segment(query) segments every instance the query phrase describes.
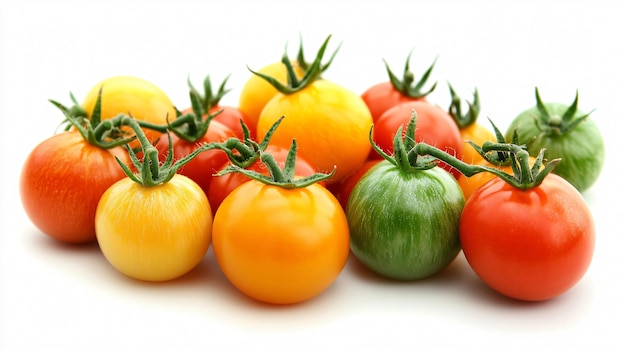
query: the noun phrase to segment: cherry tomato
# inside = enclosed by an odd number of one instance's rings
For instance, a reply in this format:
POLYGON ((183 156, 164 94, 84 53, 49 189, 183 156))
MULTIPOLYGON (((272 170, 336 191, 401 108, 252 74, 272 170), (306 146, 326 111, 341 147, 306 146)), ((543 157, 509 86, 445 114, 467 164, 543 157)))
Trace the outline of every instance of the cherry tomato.
MULTIPOLYGON (((212 177, 208 195, 209 200, 213 213, 215 213, 223 201, 226 196, 243 183, 252 180, 242 173, 234 172, 218 176, 212 177)), ((271 154, 281 168, 284 166, 289 150, 279 146, 269 144, 263 152, 271 154)), ((317 172, 305 159, 298 155, 296 155, 295 175, 304 177, 312 175, 317 172)), ((258 158, 248 169, 255 171, 262 174, 269 175, 268 167, 258 158)), ((217 173, 231 163, 227 161, 214 173, 217 173)), ((322 181, 320 184, 323 185, 322 181)))
POLYGON ((213 231, 213 246, 217 262, 230 282, 243 293, 259 301, 276 304, 291 304, 311 299, 326 290, 340 274, 348 258, 349 252, 349 234, 347 221, 340 204, 326 188, 316 183, 302 188, 287 189, 251 180, 238 187, 226 197, 215 215, 213 231))
MULTIPOLYGON (((394 136, 399 127, 404 125, 404 129, 414 110, 417 115, 417 128, 415 134, 415 141, 420 142, 424 142, 440 149, 454 156, 458 159, 462 159, 463 155, 463 141, 459 130, 455 123, 445 111, 437 106, 425 101, 412 101, 397 105, 387 110, 374 125, 373 141, 388 155, 393 149, 393 142, 394 136)), ((444 163, 440 163, 440 166, 458 178, 460 174, 457 170, 444 163)), ((379 159, 382 157, 373 151, 369 158, 379 159)))
POLYGON ((595 229, 592 216, 581 194, 564 179, 554 174, 548 174, 539 186, 524 190, 517 189, 497 177, 477 190, 467 201, 460 220, 460 237, 462 249, 471 267, 486 284, 503 295, 519 300, 536 301, 551 299, 572 288, 584 275, 591 261, 595 243, 595 229))
POLYGON ((57 240, 70 243, 82 243, 96 240, 94 220, 98 202, 104 191, 117 181, 126 176, 115 159, 117 157, 126 164, 130 163, 128 154, 123 148, 103 149, 87 142, 77 130, 57 134, 45 140, 35 147, 25 160, 20 178, 20 196, 26 213, 34 225, 44 233, 57 240))
POLYGON ((103 254, 110 264, 125 275, 141 280, 152 281, 164 281, 180 277, 198 265, 208 250, 211 241, 212 225, 212 214, 208 200, 200 187, 189 178, 176 173, 168 182, 150 187, 137 183, 127 177, 120 180, 109 188, 103 195, 98 204, 95 219, 97 239, 103 254))
MULTIPOLYGON (((102 81, 93 86, 84 98, 82 106, 89 114, 93 110, 101 90, 102 97, 101 108, 101 119, 109 119, 121 114, 128 114, 136 119, 163 126, 167 124, 167 119, 173 120, 177 115, 174 105, 168 95, 160 88, 154 84, 138 77, 128 76, 113 76, 102 81)), ((156 140, 161 133, 147 128, 144 128, 144 132, 150 140, 156 140)), ((134 147, 139 144, 133 144, 134 147)))

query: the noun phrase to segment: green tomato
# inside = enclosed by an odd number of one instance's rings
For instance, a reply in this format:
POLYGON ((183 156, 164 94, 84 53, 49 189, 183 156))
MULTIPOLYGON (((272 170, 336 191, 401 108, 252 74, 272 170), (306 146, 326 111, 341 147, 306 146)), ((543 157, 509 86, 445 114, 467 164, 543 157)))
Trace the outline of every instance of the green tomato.
POLYGON ((522 112, 513 120, 508 129, 505 137, 510 143, 517 132, 517 144, 526 144, 530 155, 537 155, 541 149, 546 149, 544 157, 549 160, 557 158, 562 158, 553 172, 570 182, 577 190, 581 192, 591 187, 597 180, 602 170, 605 158, 605 147, 602 135, 596 124, 589 118, 589 114, 581 111, 577 108, 578 96, 570 106, 560 103, 543 103, 536 90, 537 105, 522 112))
POLYGON ((443 270, 455 259, 460 251, 459 223, 465 200, 459 185, 451 174, 439 167, 422 170, 407 171, 389 162, 381 162, 365 174, 353 189, 347 204, 347 216, 351 238, 351 251, 362 263, 375 272, 386 277, 399 280, 414 280, 424 278, 443 270))

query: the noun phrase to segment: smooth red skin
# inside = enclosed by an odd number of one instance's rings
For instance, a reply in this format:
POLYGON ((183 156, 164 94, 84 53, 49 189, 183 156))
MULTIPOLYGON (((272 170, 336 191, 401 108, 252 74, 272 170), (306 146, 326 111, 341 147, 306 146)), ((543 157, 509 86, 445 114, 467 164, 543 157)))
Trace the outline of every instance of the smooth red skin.
MULTIPOLYGON (((417 114, 417 119, 415 137, 415 142, 424 142, 440 149, 454 156, 458 159, 462 159, 463 141, 459 129, 451 117, 441 108, 426 101, 408 101, 395 106, 387 110, 374 125, 373 140, 380 148, 388 154, 392 154, 393 146, 393 139, 398 129, 402 124, 404 132, 410 120, 412 111, 415 110, 417 114)), ((457 179, 460 174, 457 170, 440 161, 439 166, 451 173, 457 179)), ((372 149, 369 159, 381 159, 382 157, 372 149)))
POLYGON ((130 163, 127 151, 120 147, 108 151, 87 143, 77 131, 59 133, 45 140, 33 149, 24 162, 20 179, 20 195, 25 212, 35 226, 48 236, 66 243, 83 243, 95 241, 95 212, 101 196, 113 184, 126 176, 115 159, 115 155, 123 162, 130 163))
POLYGON ((367 160, 359 169, 350 175, 346 178, 340 183, 334 187, 333 192, 345 211, 351 192, 360 179, 375 165, 383 160, 367 160))
MULTIPOLYGON (((223 201, 236 187, 252 179, 245 175, 237 172, 234 172, 213 177, 209 189, 208 197, 213 213, 216 213, 217 209, 223 201)), ((289 150, 273 145, 268 145, 264 152, 269 153, 274 157, 280 167, 283 168, 289 150)), ((307 161, 296 155, 296 165, 295 174, 304 177, 315 174, 316 170, 307 161)), ((265 175, 269 175, 266 165, 259 160, 246 169, 252 170, 265 175)), ((231 163, 228 160, 220 166, 219 171, 231 163)), ((319 183, 324 185, 324 182, 319 183)))
POLYGON ((405 95, 394 87, 391 82, 387 81, 373 85, 364 92, 361 96, 371 112, 374 123, 379 119, 382 114, 390 108, 404 102, 426 100, 422 97, 416 98, 405 95))
MULTIPOLYGON (((228 156, 221 150, 216 149, 201 152, 189 162, 179 169, 178 173, 186 176, 198 184, 208 197, 212 177, 228 160, 228 156)), ((232 137, 236 137, 236 134, 229 128, 217 121, 212 120, 209 125, 207 132, 202 138, 194 142, 185 141, 171 132, 172 143, 174 154, 174 161, 183 158, 197 149, 202 143, 222 142, 232 137)), ((156 141, 155 146, 159 152, 159 157, 162 162, 167 158, 169 145, 167 136, 165 133, 156 141)))
POLYGON ((497 177, 480 188, 468 199, 460 220, 460 236, 462 249, 471 267, 487 285, 504 295, 516 299, 528 301, 538 301, 550 299, 564 293, 578 282, 587 270, 592 258, 595 244, 595 229, 592 215, 580 193, 569 183, 557 175, 549 174, 539 187, 523 191, 514 188, 497 177))

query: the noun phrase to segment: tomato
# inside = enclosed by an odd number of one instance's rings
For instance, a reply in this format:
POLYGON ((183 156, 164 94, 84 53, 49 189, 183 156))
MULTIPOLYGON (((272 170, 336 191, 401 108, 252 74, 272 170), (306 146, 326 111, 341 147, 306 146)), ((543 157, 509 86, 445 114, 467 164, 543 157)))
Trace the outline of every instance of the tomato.
POLYGON ((190 179, 177 173, 173 178, 164 184, 148 187, 137 183, 126 177, 111 186, 103 195, 98 205, 95 220, 97 239, 103 254, 110 264, 123 274, 140 280, 151 281, 166 281, 182 276, 198 265, 208 250, 211 241, 212 225, 212 215, 209 203, 201 188, 190 179))
POLYGON ((559 103, 543 103, 537 89, 535 93, 537 105, 520 113, 511 123, 506 133, 506 139, 511 140, 513 132, 517 130, 520 144, 527 144, 528 150, 531 154, 537 153, 540 149, 547 148, 546 158, 562 158, 553 173, 560 175, 571 183, 581 192, 591 187, 597 180, 603 167, 605 156, 605 146, 601 132, 592 119, 578 108, 578 95, 570 106, 559 103))
MULTIPOLYGON (((458 226, 465 199, 454 177, 433 162, 431 158, 423 159, 414 151, 415 140, 404 135, 401 126, 394 136, 393 157, 385 155, 385 159, 372 167, 355 185, 349 197, 346 212, 350 230, 352 252, 364 265, 381 276, 399 280, 412 280, 426 278, 444 269, 457 257, 460 250, 458 226)), ((405 130, 408 136, 416 132, 416 118, 413 114, 405 130)), ((382 150, 376 147, 377 151, 384 154, 382 150)))
MULTIPOLYGON (((389 154, 393 148, 393 140, 397 129, 408 122, 414 110, 417 115, 417 126, 414 139, 435 146, 459 159, 463 159, 463 140, 458 128, 450 116, 441 108, 428 102, 422 101, 412 101, 399 104, 387 110, 374 125, 374 129, 373 140, 383 151, 389 154)), ((461 174, 458 171, 443 162, 439 165, 457 177, 461 174)), ((373 156, 371 152, 369 159, 380 159, 380 155, 373 156)))
POLYGON ((218 264, 230 282, 245 295, 260 301, 275 304, 290 304, 309 300, 326 290, 340 274, 349 256, 349 233, 346 218, 341 205, 326 188, 316 183, 302 188, 285 189, 278 186, 264 184, 256 180, 251 180, 238 187, 227 196, 215 214, 213 233, 213 247, 218 264))
POLYGON ((539 186, 525 190, 517 189, 497 177, 476 191, 466 204, 460 219, 460 237, 462 249, 471 267, 486 284, 503 295, 519 300, 536 301, 551 299, 570 289, 583 277, 591 261, 595 243, 595 230, 592 216, 584 200, 577 190, 564 179, 554 174, 548 174, 539 186))
POLYGON ((130 163, 128 153, 121 147, 105 149, 87 142, 76 129, 54 135, 42 142, 34 148, 25 160, 20 177, 20 195, 25 212, 34 225, 45 234, 59 241, 70 243, 84 243, 96 240, 94 220, 98 201, 107 188, 117 181, 125 177, 124 173, 115 159, 116 156, 124 163, 130 163))
MULTIPOLYGON (((207 150, 200 153, 179 170, 179 173, 184 175, 190 178, 200 186, 207 196, 209 196, 210 190, 210 185, 214 174, 217 173, 228 160, 228 156, 221 150, 213 149, 215 150, 207 150)), ((199 138, 193 141, 185 140, 174 134, 170 135, 172 142, 174 160, 178 160, 183 158, 191 153, 204 143, 218 142, 222 142, 232 137, 237 137, 231 129, 212 119, 209 124, 206 133, 199 138)), ((167 134, 162 134, 155 143, 161 161, 164 161, 167 156, 169 147, 169 140, 167 134)))
MULTIPOLYGON (((279 92, 274 86, 261 77, 253 74, 245 83, 240 92, 238 108, 246 117, 246 123, 250 131, 251 138, 255 139, 257 135, 257 125, 261 112, 269 100, 270 100, 279 92)), ((258 72, 272 77, 281 83, 286 84, 288 80, 288 72, 285 66, 282 62, 275 62, 261 68, 258 72)), ((294 61, 293 66, 298 76, 302 78, 302 70, 294 61)), ((278 115, 271 117, 275 119, 281 116, 278 115)))
POLYGON ((421 77, 420 81, 413 85, 415 75, 410 71, 409 64, 411 54, 407 58, 402 79, 395 76, 385 61, 385 66, 389 77, 389 81, 382 82, 375 84, 364 91, 361 96, 371 112, 372 118, 375 123, 385 111, 392 107, 404 102, 411 101, 425 100, 427 96, 436 88, 436 82, 428 91, 423 91, 424 85, 428 79, 434 66, 435 61, 421 77))
MULTIPOLYGON (((250 181, 250 178, 240 173, 235 172, 213 177, 212 176, 208 196, 214 214, 228 194, 229 194, 238 186, 245 182, 250 181)), ((273 145, 268 145, 263 152, 273 155, 279 166, 284 167, 288 153, 288 149, 273 145)), ((305 177, 315 174, 316 170, 305 160, 300 156, 296 155, 295 175, 305 177)), ((269 175, 268 167, 258 158, 248 169, 255 171, 262 174, 269 175)), ((223 169, 231 163, 227 160, 215 173, 223 169)))
MULTIPOLYGON (((89 112, 93 110, 101 90, 102 98, 101 119, 109 119, 121 114, 128 114, 139 120, 162 126, 167 124, 167 119, 173 119, 177 116, 175 107, 168 95, 160 88, 154 84, 138 77, 128 76, 113 76, 102 81, 93 86, 83 100, 82 107, 89 112)), ((150 140, 155 140, 161 133, 157 131, 146 128, 143 130, 150 140)))

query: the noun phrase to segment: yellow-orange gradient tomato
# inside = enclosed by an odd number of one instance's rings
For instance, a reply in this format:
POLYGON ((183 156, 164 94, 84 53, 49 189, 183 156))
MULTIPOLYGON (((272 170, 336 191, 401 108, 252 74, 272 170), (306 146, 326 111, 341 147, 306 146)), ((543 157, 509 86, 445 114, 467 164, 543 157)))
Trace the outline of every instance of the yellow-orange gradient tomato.
POLYGON ((224 274, 234 286, 249 297, 263 302, 275 304, 291 304, 308 300, 322 293, 336 280, 346 263, 349 253, 349 231, 345 214, 340 204, 328 190, 317 183, 303 188, 286 189, 252 180, 238 187, 225 198, 215 215, 213 231, 213 247, 216 259, 224 274))
POLYGON ((360 96, 347 88, 326 79, 318 79, 301 90, 287 95, 280 93, 269 101, 261 113, 257 127, 258 138, 262 139, 279 117, 284 116, 283 120, 272 136, 270 143, 288 148, 295 137, 298 144, 298 153, 320 172, 330 173, 336 165, 336 173, 327 183, 338 182, 357 170, 366 160, 370 151, 369 133, 373 123, 370 111, 360 96))
MULTIPOLYGON (((115 76, 106 79, 93 86, 84 99, 82 106, 90 116, 97 100, 100 89, 102 89, 101 114, 101 119, 109 119, 123 113, 132 115, 135 119, 159 125, 166 125, 168 116, 171 122, 176 118, 176 111, 174 105, 168 95, 160 88, 154 84, 138 77, 128 76, 115 76)), ((143 129, 149 140, 155 140, 161 134, 153 130, 143 129)))
POLYGON ((212 224, 212 214, 208 200, 202 189, 190 179, 177 173, 171 180, 160 185, 152 186, 143 186, 127 177, 117 182, 106 191, 101 198, 96 211, 96 236, 101 249, 107 260, 118 270, 128 276, 145 281, 164 281, 180 277, 198 265, 205 255, 211 242, 212 224))
MULTIPOLYGON (((250 130, 251 138, 256 136, 257 123, 262 110, 269 100, 273 98, 279 92, 273 86, 264 79, 252 73, 250 77, 246 82, 240 91, 239 104, 238 108, 246 117, 246 123, 250 130)), ((282 84, 287 84, 287 70, 285 65, 281 62, 276 62, 259 69, 258 73, 264 74, 274 78, 282 84)), ((302 78, 302 71, 299 67, 296 62, 292 62, 293 66, 299 78, 302 78)))

